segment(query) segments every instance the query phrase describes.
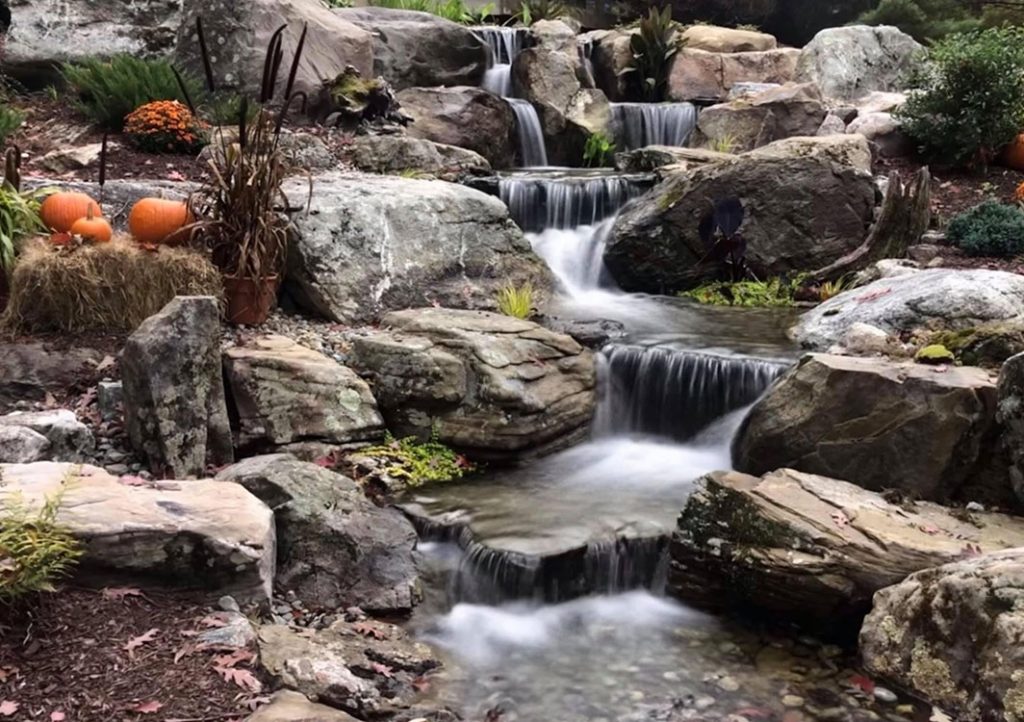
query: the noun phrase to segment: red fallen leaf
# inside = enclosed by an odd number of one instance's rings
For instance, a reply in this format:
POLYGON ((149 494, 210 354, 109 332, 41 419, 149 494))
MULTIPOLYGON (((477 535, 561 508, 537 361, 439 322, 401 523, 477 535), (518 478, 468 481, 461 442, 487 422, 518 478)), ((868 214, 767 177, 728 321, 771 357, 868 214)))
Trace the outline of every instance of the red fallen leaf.
POLYGON ((9 717, 14 715, 20 707, 19 703, 9 700, 0 700, 0 716, 9 717))
POLYGON ((214 667, 215 671, 222 676, 225 681, 232 683, 241 688, 257 694, 262 691, 262 684, 250 670, 231 667, 214 667))
POLYGON ((855 300, 861 302, 866 302, 874 300, 891 293, 891 289, 884 289, 864 294, 856 298, 855 300))
POLYGON ((389 679, 393 677, 393 672, 392 668, 386 665, 379 663, 374 662, 370 664, 373 671, 389 679))
POLYGON ((223 627, 227 624, 225 620, 215 614, 212 614, 205 617, 199 621, 200 625, 205 627, 218 628, 223 627))
POLYGON ((137 588, 127 587, 115 587, 113 588, 102 588, 101 593, 104 598, 119 601, 131 596, 143 597, 144 596, 141 590, 137 588))
POLYGON ((164 705, 160 702, 154 700, 149 702, 141 703, 131 708, 130 711, 131 711, 143 714, 150 714, 158 712, 164 705))
POLYGON ((64 712, 58 710, 51 713, 50 718, 51 722, 64 722, 66 716, 64 712))
POLYGON ((213 663, 215 667, 231 668, 241 663, 247 663, 253 661, 255 657, 254 653, 245 649, 241 649, 228 654, 217 656, 213 658, 213 663))
POLYGON ((156 637, 159 631, 156 627, 139 636, 131 639, 124 645, 124 650, 128 652, 130 657, 134 655, 134 650, 146 643, 153 641, 156 637))
POLYGON ((849 682, 853 685, 869 695, 873 694, 876 686, 874 681, 862 675, 855 675, 850 678, 849 682))
POLYGON ((175 653, 173 660, 174 664, 178 664, 182 658, 189 656, 198 651, 198 645, 191 642, 188 642, 178 649, 175 653))
POLYGON ((381 640, 387 639, 387 635, 374 624, 366 622, 357 622, 352 625, 353 630, 363 636, 381 640))
POLYGON ((177 171, 171 171, 166 174, 166 179, 174 181, 183 181, 187 180, 185 176, 181 172, 177 171))
POLYGON ((326 468, 333 468, 334 464, 334 460, 332 456, 328 455, 314 459, 313 463, 319 466, 326 468))
POLYGON ((430 681, 425 677, 420 676, 411 681, 411 686, 418 692, 426 692, 430 687, 430 681))

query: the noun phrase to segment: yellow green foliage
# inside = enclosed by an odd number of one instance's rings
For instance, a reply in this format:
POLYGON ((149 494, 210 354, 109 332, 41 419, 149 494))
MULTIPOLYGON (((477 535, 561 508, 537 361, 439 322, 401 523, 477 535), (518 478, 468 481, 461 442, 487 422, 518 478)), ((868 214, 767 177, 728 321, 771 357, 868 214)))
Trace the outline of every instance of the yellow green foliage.
POLYGON ((708 283, 686 292, 682 292, 680 296, 692 299, 702 304, 713 305, 755 307, 786 307, 795 305, 794 295, 800 284, 800 279, 784 280, 777 277, 765 281, 716 282, 708 283))
POLYGON ((533 287, 528 281, 521 286, 508 285, 500 289, 497 298, 498 307, 502 314, 521 319, 528 319, 532 313, 533 307, 533 287))
POLYGON ((931 364, 953 363, 955 360, 953 353, 947 348, 940 344, 933 344, 924 347, 919 350, 915 356, 915 360, 920 363, 931 364))
POLYGON ((409 487, 417 487, 429 482, 446 481, 462 478, 466 473, 475 470, 470 462, 434 437, 430 441, 422 442, 414 437, 395 439, 388 434, 383 444, 360 450, 359 455, 378 459, 384 463, 384 472, 390 477, 401 480, 409 487))

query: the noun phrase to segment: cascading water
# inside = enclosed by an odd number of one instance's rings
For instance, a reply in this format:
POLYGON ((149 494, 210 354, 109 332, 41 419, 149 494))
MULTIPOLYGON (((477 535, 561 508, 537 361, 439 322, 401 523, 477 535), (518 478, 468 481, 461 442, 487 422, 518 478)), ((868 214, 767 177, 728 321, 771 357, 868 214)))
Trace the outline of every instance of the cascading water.
POLYGON ((506 97, 506 101, 511 107, 516 119, 516 125, 520 162, 525 167, 541 167, 546 166, 548 162, 542 128, 536 111, 530 103, 525 100, 506 97))
POLYGON ((640 148, 650 145, 685 146, 697 123, 698 113, 696 108, 692 103, 612 103, 612 111, 616 137, 619 146, 628 150, 640 148))
POLYGON ((504 177, 499 180, 499 195, 509 208, 511 217, 526 232, 538 232, 548 229, 573 229, 582 226, 593 226, 614 215, 629 200, 641 194, 644 188, 637 178, 612 175, 521 175, 504 177))

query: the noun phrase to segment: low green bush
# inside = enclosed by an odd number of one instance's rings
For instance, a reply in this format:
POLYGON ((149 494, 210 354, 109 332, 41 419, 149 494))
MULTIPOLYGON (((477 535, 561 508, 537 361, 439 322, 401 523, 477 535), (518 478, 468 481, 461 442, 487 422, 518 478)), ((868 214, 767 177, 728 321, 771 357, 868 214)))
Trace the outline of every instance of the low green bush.
POLYGON ((384 471, 389 476, 403 481, 409 487, 417 487, 429 482, 449 481, 462 478, 466 473, 474 470, 473 466, 463 457, 433 437, 428 442, 422 442, 414 437, 396 439, 388 435, 383 444, 359 450, 359 455, 378 459, 384 462, 384 471))
MULTIPOLYGON (((177 100, 187 104, 189 99, 180 87, 171 64, 165 60, 137 58, 121 54, 108 59, 95 58, 63 65, 61 73, 65 81, 76 97, 81 110, 100 127, 106 130, 117 132, 122 130, 126 116, 135 109, 147 103, 160 100, 177 100)), ((199 80, 183 74, 183 80, 192 99, 199 103, 202 88, 199 80)))
POLYGON ((991 199, 957 216, 951 222, 947 231, 947 238, 969 256, 1011 257, 1024 253, 1024 212, 1018 206, 1002 204, 991 199))
POLYGON ((969 166, 986 166, 1024 127, 1024 28, 1007 27, 950 36, 934 44, 928 58, 910 78, 911 91, 907 103, 896 112, 904 131, 916 141, 921 152, 928 160, 946 165, 969 166))

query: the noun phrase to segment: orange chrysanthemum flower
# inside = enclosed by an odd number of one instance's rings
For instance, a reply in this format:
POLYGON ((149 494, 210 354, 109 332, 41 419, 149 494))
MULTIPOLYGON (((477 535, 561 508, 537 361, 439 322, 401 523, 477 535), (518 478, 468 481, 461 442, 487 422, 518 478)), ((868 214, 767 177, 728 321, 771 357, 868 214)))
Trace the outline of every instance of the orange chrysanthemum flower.
POLYGON ((206 124, 195 117, 188 107, 176 100, 164 100, 151 102, 139 107, 126 117, 124 131, 127 137, 141 150, 154 153, 181 153, 185 154, 198 152, 205 143, 206 124))

